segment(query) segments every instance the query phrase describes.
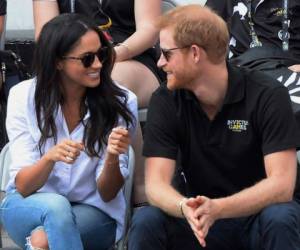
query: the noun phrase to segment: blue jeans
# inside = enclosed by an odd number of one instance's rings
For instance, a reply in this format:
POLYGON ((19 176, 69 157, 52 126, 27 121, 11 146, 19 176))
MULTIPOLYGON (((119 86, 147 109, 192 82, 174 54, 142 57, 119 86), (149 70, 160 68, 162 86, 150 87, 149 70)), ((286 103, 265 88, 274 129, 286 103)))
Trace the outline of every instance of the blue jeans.
POLYGON ((24 249, 26 248, 26 238, 30 236, 35 229, 42 227, 47 235, 49 248, 55 250, 64 250, 68 249, 77 250, 94 250, 107 249, 113 245, 115 241, 116 225, 115 220, 110 217, 99 209, 85 204, 75 203, 70 203, 64 196, 53 193, 35 193, 25 198, 24 199, 17 191, 7 194, 1 205, 1 220, 9 235, 15 243, 24 249))
POLYGON ((240 218, 226 219, 218 220, 210 229, 206 238, 207 248, 202 248, 193 233, 189 225, 186 220, 169 216, 157 208, 149 206, 141 208, 134 213, 129 234, 129 239, 128 250, 180 250, 184 249, 195 250, 270 250, 300 250, 300 205, 295 201, 287 203, 283 203, 269 206, 256 215, 240 218))

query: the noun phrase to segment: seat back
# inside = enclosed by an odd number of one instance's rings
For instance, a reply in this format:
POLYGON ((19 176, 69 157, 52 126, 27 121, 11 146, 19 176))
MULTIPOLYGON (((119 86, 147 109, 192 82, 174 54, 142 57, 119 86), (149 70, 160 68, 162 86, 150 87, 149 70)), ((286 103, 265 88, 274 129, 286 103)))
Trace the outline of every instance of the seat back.
MULTIPOLYGON (((9 148, 9 143, 7 143, 2 149, 0 155, 0 189, 1 187, 0 194, 0 203, 5 196, 5 192, 7 184, 9 180, 9 169, 11 161, 11 158, 9 148)), ((16 246, 14 242, 10 239, 7 233, 2 226, 1 224, 0 227, 0 249, 7 250, 20 250, 20 248, 16 246), (7 247, 3 247, 3 245, 5 246, 7 247)))
POLYGON ((173 8, 175 8, 178 4, 173 0, 163 0, 162 3, 162 13, 163 13, 172 9, 173 8))
POLYGON ((124 234, 122 238, 120 240, 117 245, 117 250, 122 250, 127 248, 127 237, 132 211, 132 206, 131 202, 133 183, 134 176, 135 162, 135 156, 133 148, 130 145, 129 150, 129 156, 128 165, 129 175, 126 181, 125 182, 123 191, 124 193, 126 205, 126 209, 124 221, 124 234))
POLYGON ((5 191, 7 183, 8 183, 9 179, 9 167, 11 162, 11 158, 9 148, 9 143, 7 143, 3 148, 1 151, 0 156, 0 191, 3 192, 5 191))
POLYGON ((130 218, 131 212, 131 199, 133 184, 134 175, 135 163, 135 156, 133 148, 130 145, 129 150, 129 158, 128 165, 129 175, 125 183, 124 188, 124 193, 126 204, 126 205, 125 226, 124 224, 126 230, 128 226, 128 218, 130 218))

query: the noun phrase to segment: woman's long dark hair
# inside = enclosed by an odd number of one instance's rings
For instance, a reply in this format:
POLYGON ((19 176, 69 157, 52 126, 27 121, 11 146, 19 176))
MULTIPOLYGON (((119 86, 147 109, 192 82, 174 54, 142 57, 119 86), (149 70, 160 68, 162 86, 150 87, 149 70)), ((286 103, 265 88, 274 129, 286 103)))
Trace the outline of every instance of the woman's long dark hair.
POLYGON ((103 144, 107 144, 107 137, 112 128, 117 125, 119 116, 125 120, 127 127, 131 124, 135 125, 136 121, 127 106, 127 93, 114 84, 111 78, 111 74, 115 58, 115 53, 110 43, 94 23, 86 17, 76 14, 63 14, 56 17, 43 26, 37 42, 34 57, 34 62, 33 66, 36 74, 35 109, 38 124, 41 134, 38 146, 42 155, 42 148, 48 138, 53 138, 55 143, 57 143, 57 129, 55 123, 55 117, 57 113, 59 105, 64 103, 64 96, 60 78, 60 73, 56 66, 60 59, 74 48, 77 44, 82 36, 88 31, 93 30, 98 34, 102 45, 108 47, 108 57, 104 62, 101 71, 101 82, 96 88, 87 88, 86 93, 81 102, 80 108, 81 122, 85 125, 83 140, 86 148, 86 152, 91 156, 100 156, 100 152, 103 144), (87 108, 90 113, 90 117, 87 122, 83 121, 87 108), (99 147, 96 146, 98 142, 99 147))

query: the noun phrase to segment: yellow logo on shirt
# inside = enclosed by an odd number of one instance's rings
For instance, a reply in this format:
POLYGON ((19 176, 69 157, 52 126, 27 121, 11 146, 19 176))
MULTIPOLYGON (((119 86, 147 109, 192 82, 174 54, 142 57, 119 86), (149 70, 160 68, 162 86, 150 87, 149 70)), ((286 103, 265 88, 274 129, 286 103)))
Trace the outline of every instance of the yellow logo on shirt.
POLYGON ((245 120, 228 120, 227 123, 228 128, 232 131, 235 132, 239 132, 246 131, 247 129, 247 125, 248 127, 249 122, 245 120))

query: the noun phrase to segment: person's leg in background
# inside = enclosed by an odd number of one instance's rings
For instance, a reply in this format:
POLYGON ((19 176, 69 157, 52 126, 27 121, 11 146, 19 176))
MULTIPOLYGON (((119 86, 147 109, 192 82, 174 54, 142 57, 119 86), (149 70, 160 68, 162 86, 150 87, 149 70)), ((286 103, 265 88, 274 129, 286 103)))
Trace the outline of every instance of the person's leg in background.
POLYGON ((95 207, 84 204, 72 203, 73 212, 75 217, 77 227, 80 233, 84 249, 87 250, 106 250, 110 248, 115 242, 116 229, 117 225, 116 226, 116 221, 106 214, 99 209, 95 207))
POLYGON ((138 99, 138 107, 143 108, 148 107, 149 101, 153 92, 157 89, 159 85, 159 81, 152 71, 140 62, 133 60, 129 60, 127 61, 119 62, 115 64, 112 74, 112 79, 124 86, 136 94, 138 99))
POLYGON ((24 198, 17 192, 12 192, 6 196, 1 205, 1 219, 5 229, 16 244, 23 248, 31 249, 30 246, 44 248, 48 245, 48 248, 58 250, 72 249, 75 250, 83 250, 83 248, 79 232, 76 226, 74 216, 71 205, 67 199, 60 195, 52 193, 36 193, 24 198), (47 243, 41 240, 41 235, 46 236, 42 238, 47 239, 47 243), (35 244, 42 244, 40 245, 33 245, 35 244), (27 237, 28 245, 26 239, 27 237))
POLYGON ((245 233, 245 237, 247 240, 245 241, 246 249, 257 250, 263 249, 266 250, 300 250, 300 204, 295 201, 290 202, 275 204, 265 208, 258 214, 249 218, 248 229, 245 233))

